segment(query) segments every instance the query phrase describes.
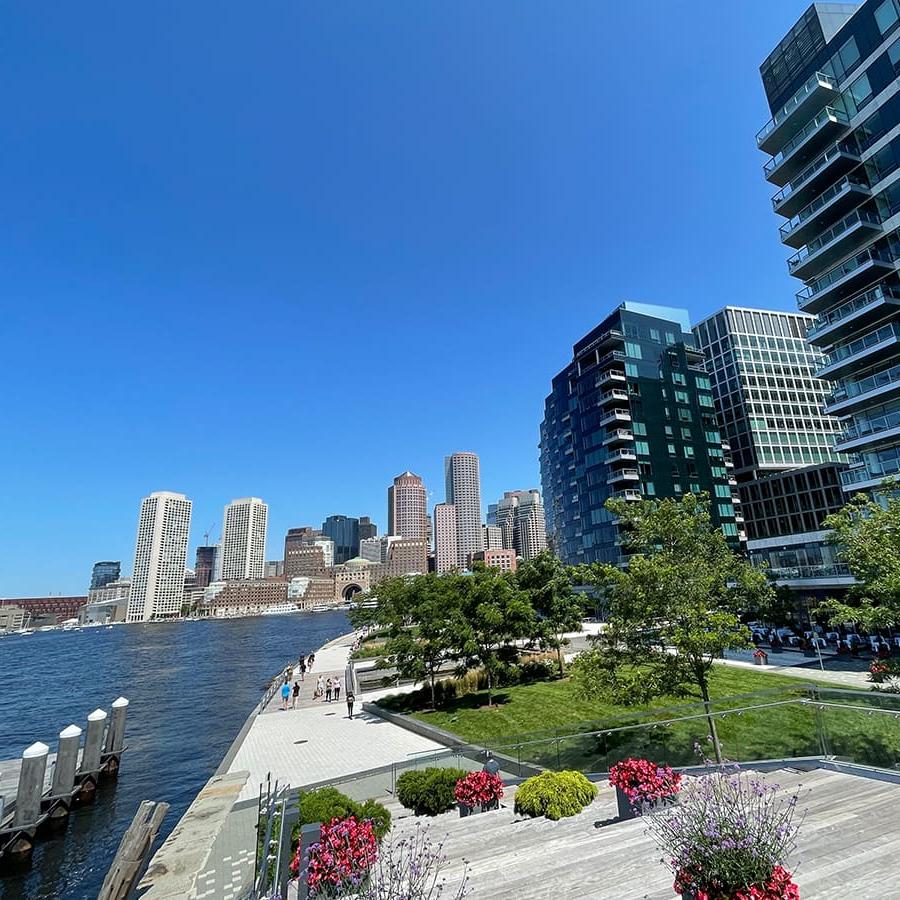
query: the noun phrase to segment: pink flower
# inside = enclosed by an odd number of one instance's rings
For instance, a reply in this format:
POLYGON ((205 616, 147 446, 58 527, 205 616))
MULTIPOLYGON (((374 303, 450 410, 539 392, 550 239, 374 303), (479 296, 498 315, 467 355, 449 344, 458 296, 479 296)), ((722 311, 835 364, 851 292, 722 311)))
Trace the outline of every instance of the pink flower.
POLYGON ((455 788, 454 795, 458 803, 471 807, 490 804, 503 797, 503 781, 495 774, 484 771, 476 771, 468 774, 458 781, 455 788))

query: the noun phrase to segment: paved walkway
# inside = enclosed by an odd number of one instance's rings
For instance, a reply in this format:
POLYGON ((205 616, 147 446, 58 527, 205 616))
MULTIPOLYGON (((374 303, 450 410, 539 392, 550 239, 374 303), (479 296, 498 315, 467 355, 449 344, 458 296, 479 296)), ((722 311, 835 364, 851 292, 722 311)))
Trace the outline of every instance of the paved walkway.
POLYGON ((868 679, 866 672, 823 670, 817 667, 792 665, 767 665, 759 666, 754 663, 730 659, 716 661, 725 665, 754 670, 759 672, 770 673, 795 677, 801 680, 833 682, 837 686, 853 688, 871 688, 872 684, 868 679))
POLYGON ((345 697, 346 684, 338 702, 327 703, 312 698, 318 676, 339 676, 343 680, 354 636, 348 635, 317 651, 313 670, 301 685, 300 701, 296 709, 282 710, 279 692, 252 724, 228 771, 247 771, 251 773, 237 802, 257 797, 260 785, 269 774, 281 784, 300 787, 405 760, 410 754, 442 749, 443 746, 379 718, 361 712, 361 698, 357 697, 354 719, 348 719, 345 697))

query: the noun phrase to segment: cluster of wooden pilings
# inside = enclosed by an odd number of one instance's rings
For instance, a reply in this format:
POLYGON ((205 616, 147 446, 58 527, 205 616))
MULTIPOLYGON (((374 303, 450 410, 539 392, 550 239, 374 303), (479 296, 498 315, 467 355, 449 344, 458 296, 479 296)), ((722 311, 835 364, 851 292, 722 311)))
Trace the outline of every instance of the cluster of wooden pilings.
POLYGON ((111 706, 111 714, 100 708, 88 714, 86 731, 73 723, 59 733, 57 752, 52 755, 47 744, 36 742, 24 750, 21 759, 0 764, 0 774, 5 767, 18 767, 18 781, 14 795, 5 798, 0 791, 0 865, 27 863, 37 839, 44 831, 64 826, 72 809, 78 805, 92 802, 98 785, 102 779, 117 777, 125 744, 125 725, 129 700, 120 696, 111 706), (52 777, 48 781, 48 767, 52 765, 52 777))

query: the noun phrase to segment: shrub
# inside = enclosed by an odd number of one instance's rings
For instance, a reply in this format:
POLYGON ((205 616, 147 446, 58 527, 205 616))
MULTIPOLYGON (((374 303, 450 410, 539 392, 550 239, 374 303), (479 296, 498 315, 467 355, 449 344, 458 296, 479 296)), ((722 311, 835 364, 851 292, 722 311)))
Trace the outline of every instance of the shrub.
POLYGON ((373 800, 368 800, 361 804, 353 800, 333 787, 325 787, 300 794, 300 821, 293 834, 294 840, 299 840, 300 825, 315 823, 328 823, 335 819, 343 819, 353 816, 360 821, 371 819, 376 836, 379 840, 389 831, 391 823, 391 813, 381 804, 373 800))
POLYGON ((465 770, 453 768, 428 768, 423 770, 412 770, 401 774, 397 781, 397 797, 401 804, 418 815, 437 815, 452 809, 456 803, 454 793, 457 782, 468 774, 465 770))
POLYGON ((514 808, 516 813, 533 817, 542 816, 555 820, 576 814, 592 802, 597 795, 597 788, 581 773, 573 771, 545 772, 528 779, 520 785, 516 794, 514 808))
POLYGON ((495 803, 503 797, 503 783, 499 776, 487 771, 472 771, 456 783, 454 795, 457 802, 469 807, 474 807, 478 805, 487 806, 495 803))
POLYGON ((557 673, 557 666, 555 662, 543 657, 533 657, 524 660, 520 668, 520 683, 529 683, 537 681, 545 681, 556 677, 557 673))

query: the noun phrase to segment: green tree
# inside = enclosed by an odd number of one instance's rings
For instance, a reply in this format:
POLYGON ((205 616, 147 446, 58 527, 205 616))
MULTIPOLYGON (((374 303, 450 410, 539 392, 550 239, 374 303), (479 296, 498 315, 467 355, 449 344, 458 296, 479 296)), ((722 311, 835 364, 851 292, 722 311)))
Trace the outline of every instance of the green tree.
MULTIPOLYGON (((823 604, 822 609, 832 623, 855 621, 869 629, 889 628, 900 622, 900 499, 881 494, 881 502, 863 494, 855 495, 844 508, 826 518, 825 527, 831 530, 831 540, 837 545, 839 557, 848 567, 856 582, 849 591, 846 602, 830 599, 823 604)), ((884 487, 896 490, 896 486, 888 482, 884 487)))
POLYGON ((563 633, 579 630, 583 616, 583 605, 579 596, 573 591, 570 571, 551 550, 546 550, 531 560, 525 562, 518 568, 517 579, 520 589, 524 591, 530 602, 537 617, 537 636, 543 645, 556 650, 560 677, 564 676, 564 665, 562 649, 568 642, 563 633))
POLYGON ((749 630, 740 623, 739 612, 766 602, 771 590, 764 573, 753 568, 729 547, 721 530, 712 523, 707 496, 687 494, 683 499, 644 500, 638 503, 612 499, 605 506, 620 519, 624 549, 629 552, 626 568, 601 563, 581 568, 581 576, 606 594, 610 615, 607 629, 598 639, 595 648, 578 657, 573 665, 573 678, 584 696, 607 693, 624 702, 643 702, 661 695, 686 696, 698 689, 706 712, 717 760, 721 761, 721 750, 710 704, 709 679, 713 664, 726 650, 750 647, 749 630))
POLYGON ((448 576, 461 599, 461 615, 458 621, 462 664, 468 668, 481 666, 486 673, 488 690, 488 706, 493 705, 493 689, 504 659, 515 654, 514 641, 533 636, 535 625, 534 610, 526 594, 518 588, 515 575, 477 565, 471 574, 448 576))

